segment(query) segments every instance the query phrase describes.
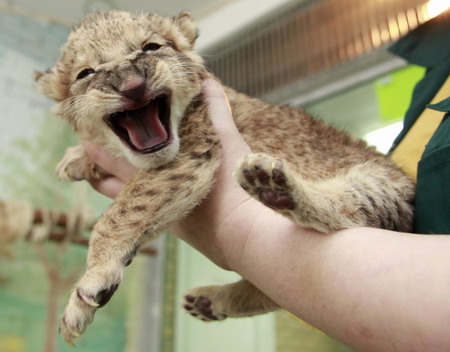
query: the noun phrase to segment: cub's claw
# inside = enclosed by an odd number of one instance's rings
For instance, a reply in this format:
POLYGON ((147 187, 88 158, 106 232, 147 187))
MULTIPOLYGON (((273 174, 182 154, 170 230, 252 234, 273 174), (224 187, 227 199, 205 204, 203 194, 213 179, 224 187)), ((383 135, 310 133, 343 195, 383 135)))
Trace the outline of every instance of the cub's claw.
POLYGON ((93 296, 86 294, 77 289, 76 291, 77 291, 78 298, 82 300, 87 304, 92 307, 96 308, 99 307, 99 303, 96 302, 93 296))
POLYGON ((118 283, 100 291, 95 297, 91 295, 81 292, 81 290, 77 290, 77 294, 79 298, 83 300, 84 302, 92 307, 96 308, 100 308, 107 304, 117 289, 118 287, 118 283))

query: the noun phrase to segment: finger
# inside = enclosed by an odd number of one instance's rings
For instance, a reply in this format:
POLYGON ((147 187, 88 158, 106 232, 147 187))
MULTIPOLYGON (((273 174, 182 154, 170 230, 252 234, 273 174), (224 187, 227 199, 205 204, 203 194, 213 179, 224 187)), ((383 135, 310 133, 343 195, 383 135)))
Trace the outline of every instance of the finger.
POLYGON ((208 106, 208 111, 213 124, 219 135, 223 146, 224 162, 230 162, 235 163, 237 159, 249 153, 250 149, 242 137, 237 128, 233 119, 230 106, 224 90, 220 84, 214 80, 208 79, 203 82, 203 93, 208 106))
POLYGON ((120 192, 125 184, 125 182, 118 178, 114 177, 108 177, 104 179, 100 179, 91 180, 90 183, 93 188, 104 195, 110 198, 115 198, 120 192))
POLYGON ((83 140, 82 143, 85 148, 88 155, 91 160, 96 164, 100 166, 103 170, 125 182, 129 181, 136 172, 137 171, 135 167, 125 159, 117 158, 112 156, 105 151, 97 145, 91 142, 83 140))

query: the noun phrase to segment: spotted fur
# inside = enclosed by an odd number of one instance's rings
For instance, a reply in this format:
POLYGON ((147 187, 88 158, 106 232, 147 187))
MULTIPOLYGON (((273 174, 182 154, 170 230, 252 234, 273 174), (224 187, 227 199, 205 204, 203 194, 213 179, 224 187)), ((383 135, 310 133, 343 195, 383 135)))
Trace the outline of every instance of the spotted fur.
MULTIPOLYGON (((71 124, 79 137, 101 145, 113 155, 126 158, 139 170, 99 220, 92 234, 85 273, 75 286, 66 307, 60 330, 66 340, 71 343, 83 333, 97 309, 107 303, 121 281, 124 266, 129 265, 140 246, 188 214, 206 197, 214 182, 214 174, 220 162, 220 142, 207 115, 207 108, 200 94, 202 80, 213 76, 205 70, 201 57, 193 49, 198 30, 186 12, 172 18, 151 14, 134 15, 125 12, 112 11, 88 15, 71 33, 54 66, 46 72, 35 74, 39 90, 57 102, 55 112, 71 124), (135 106, 142 100, 154 99, 157 94, 170 98, 171 142, 150 154, 137 152, 114 132, 107 117, 135 106)), ((344 133, 313 118, 303 111, 287 106, 273 106, 226 88, 237 127, 255 154, 247 156, 237 167, 236 177, 245 190, 263 203, 300 224, 325 232, 356 226, 371 226, 403 231, 411 230, 414 187, 410 180, 384 156, 344 133)), ((207 321, 223 319, 228 316, 245 316, 259 314, 279 307, 245 280, 235 284, 194 289, 186 296, 184 306, 192 315, 207 321)), ((89 161, 81 146, 68 152, 57 168, 59 177, 66 180, 90 179, 104 177, 105 173, 89 161)))

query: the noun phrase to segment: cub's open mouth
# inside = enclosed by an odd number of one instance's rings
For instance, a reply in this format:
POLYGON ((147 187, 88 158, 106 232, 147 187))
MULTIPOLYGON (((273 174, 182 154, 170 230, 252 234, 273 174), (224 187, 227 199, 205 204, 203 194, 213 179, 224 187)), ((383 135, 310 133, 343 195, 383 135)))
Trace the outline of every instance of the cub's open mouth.
POLYGON ((105 120, 118 137, 123 141, 134 151, 141 154, 146 154, 153 153, 162 149, 169 145, 172 140, 172 136, 170 122, 170 96, 167 94, 161 94, 141 107, 134 109, 117 112, 107 116, 105 120))

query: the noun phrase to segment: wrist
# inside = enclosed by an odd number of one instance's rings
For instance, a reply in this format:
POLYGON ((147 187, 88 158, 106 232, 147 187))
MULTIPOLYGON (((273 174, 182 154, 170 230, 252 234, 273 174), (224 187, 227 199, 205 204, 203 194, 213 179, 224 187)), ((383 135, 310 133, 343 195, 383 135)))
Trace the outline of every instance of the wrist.
POLYGON ((263 277, 270 273, 273 275, 291 267, 297 267, 300 265, 306 269, 310 262, 310 258, 315 256, 318 248, 326 235, 313 230, 302 227, 276 212, 262 205, 261 210, 258 215, 254 217, 241 252, 241 258, 237 261, 233 262, 233 269, 244 276, 248 276, 263 277))

